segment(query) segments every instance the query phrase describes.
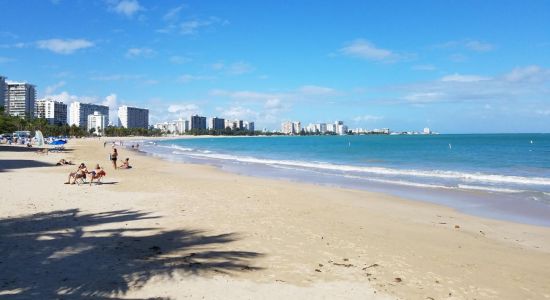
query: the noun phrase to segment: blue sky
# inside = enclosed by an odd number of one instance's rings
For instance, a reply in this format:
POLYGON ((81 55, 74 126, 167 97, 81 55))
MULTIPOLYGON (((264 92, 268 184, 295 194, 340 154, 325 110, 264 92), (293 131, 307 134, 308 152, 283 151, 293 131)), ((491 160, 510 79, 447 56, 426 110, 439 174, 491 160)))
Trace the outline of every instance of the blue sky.
POLYGON ((195 113, 256 121, 256 128, 278 129, 282 120, 299 120, 303 123, 343 120, 351 127, 375 128, 388 127, 394 130, 419 130, 427 126, 439 132, 550 132, 550 1, 375 1, 238 1, 52 0, 0 1, 2 20, 0 27, 0 74, 16 81, 36 83, 39 97, 51 96, 68 103, 76 100, 109 104, 113 108, 123 104, 150 108, 152 122, 171 120, 195 113))

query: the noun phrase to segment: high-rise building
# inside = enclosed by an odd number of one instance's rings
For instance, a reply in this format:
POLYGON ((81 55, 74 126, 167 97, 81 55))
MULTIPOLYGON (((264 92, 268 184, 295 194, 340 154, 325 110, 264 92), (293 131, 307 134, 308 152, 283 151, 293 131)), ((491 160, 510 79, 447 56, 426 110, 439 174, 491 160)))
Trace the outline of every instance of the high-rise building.
POLYGON ((31 84, 23 82, 18 82, 6 81, 5 106, 5 110, 9 115, 16 116, 22 116, 20 117, 28 116, 32 118, 34 115, 34 111, 35 99, 36 95, 35 86, 31 84))
POLYGON ((301 122, 297 121, 298 122, 289 122, 291 121, 282 123, 282 125, 281 129, 282 133, 290 135, 297 134, 299 134, 301 131, 301 122))
POLYGON ((140 108, 125 106, 121 106, 118 110, 118 125, 125 128, 143 128, 147 129, 149 125, 149 110, 140 108))
POLYGON ((214 130, 221 130, 225 129, 225 119, 216 117, 212 117, 210 121, 209 128, 213 129, 214 130))
POLYGON ((6 86, 6 77, 0 76, 0 107, 4 107, 5 105, 6 86))
POLYGON ((253 132, 255 131, 254 122, 246 121, 244 123, 244 129, 248 131, 253 132))
POLYGON ((175 121, 176 126, 175 127, 176 129, 176 133, 182 134, 190 130, 189 125, 189 121, 181 118, 175 121))
POLYGON ((96 111, 92 114, 88 115, 87 120, 87 128, 88 130, 95 129, 94 133, 98 135, 103 135, 104 131, 107 126, 108 115, 105 115, 97 111, 96 111))
POLYGON ((206 117, 196 115, 190 117, 190 129, 205 129, 207 128, 206 123, 206 117))
POLYGON ((96 111, 105 116, 107 121, 106 124, 109 124, 109 108, 108 106, 93 104, 77 102, 73 102, 70 106, 69 111, 69 125, 75 125, 82 128, 87 128, 88 123, 87 119, 89 115, 93 115, 96 111))
POLYGON ((62 125, 67 124, 67 105, 62 102, 56 101, 52 99, 40 99, 35 102, 35 117, 40 118, 45 118, 49 124, 56 125, 62 125))

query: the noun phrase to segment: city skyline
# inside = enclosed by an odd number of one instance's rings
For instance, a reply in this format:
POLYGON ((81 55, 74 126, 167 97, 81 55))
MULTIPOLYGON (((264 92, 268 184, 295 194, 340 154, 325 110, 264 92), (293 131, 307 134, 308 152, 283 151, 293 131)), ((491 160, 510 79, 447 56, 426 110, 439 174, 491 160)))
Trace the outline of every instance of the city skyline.
POLYGON ((256 121, 256 128, 280 129, 281 122, 299 120, 304 124, 343 119, 350 128, 390 128, 397 131, 420 130, 425 127, 447 133, 490 132, 549 132, 550 106, 550 38, 547 33, 550 23, 547 17, 549 3, 476 2, 472 1, 452 2, 426 1, 415 3, 396 1, 381 4, 357 2, 335 3, 304 2, 300 3, 262 2, 203 3, 199 1, 171 1, 117 0, 80 2, 58 0, 21 3, 3 3, 5 21, 0 31, 0 75, 11 81, 25 81, 36 85, 37 99, 52 97, 69 105, 73 100, 108 105, 111 119, 115 120, 118 107, 124 105, 150 108, 150 124, 175 120, 195 114, 256 121), (17 18, 24 8, 28 18, 17 18))

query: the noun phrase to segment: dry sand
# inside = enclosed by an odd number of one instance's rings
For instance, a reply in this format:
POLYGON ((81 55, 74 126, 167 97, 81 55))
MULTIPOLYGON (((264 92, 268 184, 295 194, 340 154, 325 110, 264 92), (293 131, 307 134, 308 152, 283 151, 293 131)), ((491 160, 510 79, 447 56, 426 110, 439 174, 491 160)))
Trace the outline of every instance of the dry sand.
POLYGON ((103 148, 103 140, 71 140, 66 153, 37 154, 15 146, 0 146, 0 299, 102 298, 146 299, 150 298, 267 299, 550 299, 550 228, 539 227, 468 216, 446 207, 376 193, 249 177, 227 173, 209 166, 172 163, 120 148, 120 158, 129 157, 134 169, 114 171, 107 160, 110 147, 103 148), (103 185, 63 185, 68 173, 77 166, 51 166, 61 158, 93 165, 98 162, 106 168, 107 176, 103 185))

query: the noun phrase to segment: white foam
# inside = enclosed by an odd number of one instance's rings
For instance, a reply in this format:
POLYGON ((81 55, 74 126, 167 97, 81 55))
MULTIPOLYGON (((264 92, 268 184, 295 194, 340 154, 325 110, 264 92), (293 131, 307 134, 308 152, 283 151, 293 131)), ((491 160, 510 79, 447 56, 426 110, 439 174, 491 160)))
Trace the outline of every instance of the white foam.
POLYGON ((371 173, 374 174, 398 176, 407 176, 458 180, 462 181, 471 182, 502 183, 536 185, 545 185, 550 186, 550 178, 536 177, 528 177, 475 173, 469 173, 450 171, 435 170, 429 171, 420 170, 394 169, 379 167, 370 167, 330 164, 331 163, 314 163, 301 161, 262 159, 251 157, 238 156, 225 154, 218 154, 190 152, 186 154, 191 156, 224 160, 229 160, 247 163, 254 163, 272 165, 281 165, 295 167, 318 169, 347 172, 371 173))
POLYGON ((483 186, 479 186, 469 185, 459 184, 458 187, 462 189, 476 190, 493 192, 510 193, 516 193, 527 192, 524 190, 520 190, 504 188, 493 187, 483 186))

